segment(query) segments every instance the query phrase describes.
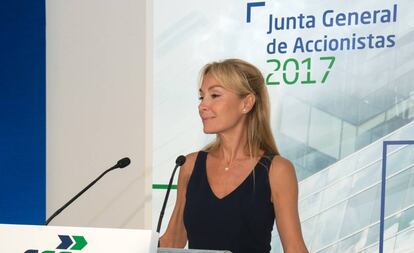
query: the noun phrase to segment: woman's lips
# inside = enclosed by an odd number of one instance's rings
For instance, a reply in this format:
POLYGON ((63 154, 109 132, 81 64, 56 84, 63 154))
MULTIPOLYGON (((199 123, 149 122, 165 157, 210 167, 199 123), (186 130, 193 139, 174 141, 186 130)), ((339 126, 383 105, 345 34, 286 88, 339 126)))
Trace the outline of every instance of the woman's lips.
POLYGON ((203 122, 209 120, 213 119, 215 117, 202 117, 202 120, 203 122))

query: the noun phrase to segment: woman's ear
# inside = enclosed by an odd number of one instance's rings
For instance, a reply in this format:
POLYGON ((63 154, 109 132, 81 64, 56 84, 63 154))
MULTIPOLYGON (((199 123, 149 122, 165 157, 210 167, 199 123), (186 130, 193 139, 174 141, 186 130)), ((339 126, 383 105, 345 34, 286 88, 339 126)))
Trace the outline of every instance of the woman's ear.
POLYGON ((255 103, 255 95, 251 93, 244 97, 243 102, 243 107, 242 112, 244 113, 248 113, 253 107, 255 103))

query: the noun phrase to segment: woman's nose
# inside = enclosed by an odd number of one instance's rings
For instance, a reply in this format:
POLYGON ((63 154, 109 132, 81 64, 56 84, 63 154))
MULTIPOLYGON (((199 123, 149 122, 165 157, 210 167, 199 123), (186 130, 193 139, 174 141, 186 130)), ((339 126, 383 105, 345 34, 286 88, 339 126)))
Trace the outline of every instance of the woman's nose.
POLYGON ((200 103, 198 107, 198 109, 200 112, 205 111, 207 110, 205 106, 201 103, 200 103))
POLYGON ((201 100, 198 106, 199 111, 204 111, 208 109, 208 102, 207 104, 206 99, 202 99, 204 100, 201 100))

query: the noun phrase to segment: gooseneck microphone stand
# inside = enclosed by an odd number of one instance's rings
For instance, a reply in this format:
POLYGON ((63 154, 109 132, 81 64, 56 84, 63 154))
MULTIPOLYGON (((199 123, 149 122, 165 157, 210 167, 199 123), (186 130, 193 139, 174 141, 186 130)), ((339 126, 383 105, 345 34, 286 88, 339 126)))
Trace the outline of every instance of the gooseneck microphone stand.
POLYGON ((91 187, 97 182, 105 175, 109 172, 115 169, 122 168, 123 168, 129 165, 131 161, 128 157, 126 157, 116 162, 118 163, 105 171, 93 181, 71 199, 65 204, 55 212, 46 220, 45 225, 47 225, 58 215, 66 208, 91 187))

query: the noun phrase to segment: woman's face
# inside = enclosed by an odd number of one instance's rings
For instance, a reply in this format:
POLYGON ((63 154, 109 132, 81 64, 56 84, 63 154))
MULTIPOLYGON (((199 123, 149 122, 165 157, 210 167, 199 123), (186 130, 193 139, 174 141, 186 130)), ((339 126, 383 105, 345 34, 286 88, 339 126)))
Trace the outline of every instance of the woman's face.
POLYGON ((203 131, 206 133, 223 133, 243 124, 243 116, 247 111, 243 111, 244 107, 244 100, 231 91, 224 89, 222 85, 211 75, 208 74, 204 76, 202 84, 200 88, 200 103, 198 107, 200 116, 203 124, 203 131))

